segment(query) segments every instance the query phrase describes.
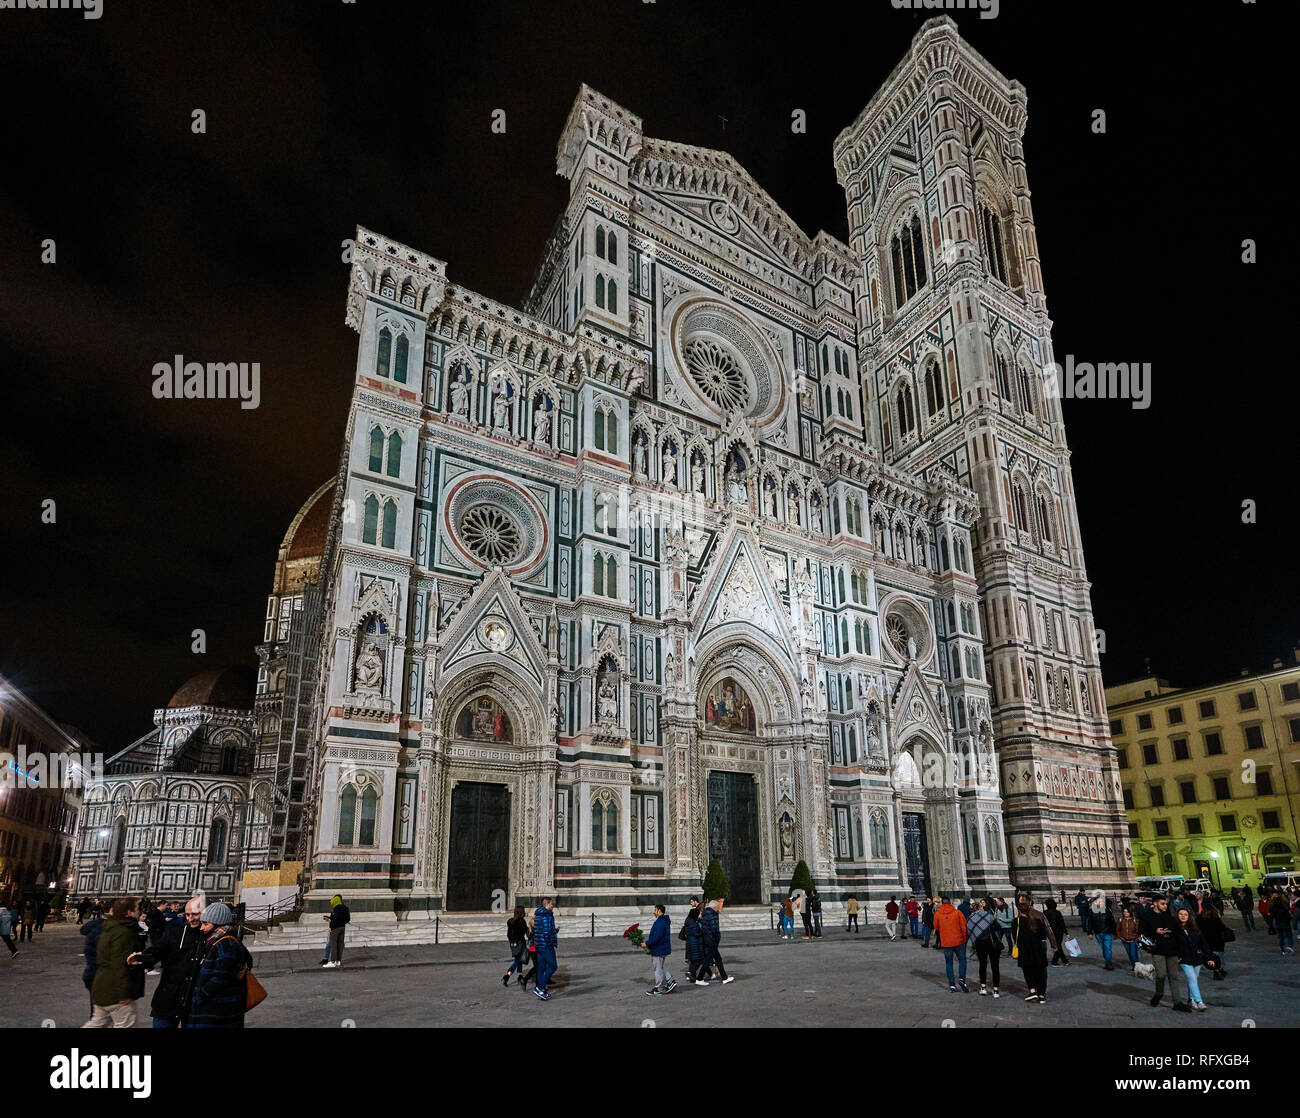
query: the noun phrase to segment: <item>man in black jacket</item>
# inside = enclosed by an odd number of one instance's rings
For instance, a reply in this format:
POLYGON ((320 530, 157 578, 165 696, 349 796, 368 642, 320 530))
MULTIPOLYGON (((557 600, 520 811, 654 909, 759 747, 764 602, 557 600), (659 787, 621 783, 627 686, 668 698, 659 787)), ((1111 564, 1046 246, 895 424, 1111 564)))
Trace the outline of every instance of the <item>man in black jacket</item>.
POLYGON ((346 925, 350 922, 350 912, 340 895, 335 895, 331 900, 331 912, 324 918, 328 921, 329 933, 325 955, 321 963, 322 968, 341 968, 346 925))
POLYGON ((193 986, 205 953, 205 941, 200 929, 202 900, 194 897, 186 904, 184 919, 173 921, 160 940, 128 959, 128 963, 152 969, 161 964, 161 976, 150 1006, 154 1028, 171 1028, 184 1027, 188 1016, 193 986))
POLYGON ((1156 1007, 1161 1003, 1166 977, 1169 981, 1174 1011, 1190 1012, 1189 993, 1179 962, 1180 949, 1176 932, 1177 922, 1169 912, 1168 897, 1162 894, 1156 897, 1139 918, 1140 935, 1149 941, 1155 975, 1155 992, 1150 1004, 1156 1007), (1182 997, 1179 996, 1179 983, 1182 983, 1182 997))

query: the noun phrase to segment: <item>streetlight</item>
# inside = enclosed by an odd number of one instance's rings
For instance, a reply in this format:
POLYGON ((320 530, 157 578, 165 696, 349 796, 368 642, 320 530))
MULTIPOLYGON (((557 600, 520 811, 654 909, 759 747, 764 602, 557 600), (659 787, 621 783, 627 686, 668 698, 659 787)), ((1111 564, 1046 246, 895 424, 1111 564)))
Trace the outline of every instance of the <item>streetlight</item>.
POLYGON ((1217 862, 1219 857, 1219 853, 1216 849, 1210 852, 1212 861, 1211 865, 1214 872, 1216 890, 1221 893, 1221 886, 1217 869, 1217 862))

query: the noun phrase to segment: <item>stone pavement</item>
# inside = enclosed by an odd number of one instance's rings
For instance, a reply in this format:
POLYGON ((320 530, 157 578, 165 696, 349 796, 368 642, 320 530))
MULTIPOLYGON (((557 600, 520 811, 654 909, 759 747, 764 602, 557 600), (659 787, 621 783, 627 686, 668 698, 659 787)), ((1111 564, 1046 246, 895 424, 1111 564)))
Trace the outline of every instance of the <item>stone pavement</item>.
MULTIPOLYGON (((559 969, 547 1004, 499 979, 509 961, 504 942, 347 950, 343 968, 322 971, 316 951, 266 952, 257 958, 257 972, 270 995, 247 1019, 249 1027, 473 1027, 550 1025, 584 1027, 817 1026, 930 1027, 1088 1027, 1239 1028, 1247 1018, 1261 1028, 1300 1026, 1300 956, 1280 956, 1275 939, 1261 929, 1245 933, 1236 914, 1228 918, 1239 939, 1227 948, 1229 979, 1217 982, 1203 971, 1202 996, 1210 1007, 1206 1013, 1174 1014, 1167 1005, 1149 1007, 1153 985, 1133 976, 1125 965, 1106 973, 1096 944, 1081 937, 1085 955, 1068 967, 1050 968, 1047 1005, 1026 1004, 1019 967, 1004 956, 1001 1000, 978 996, 978 963, 970 958, 967 994, 948 994, 942 954, 905 939, 888 943, 877 924, 856 935, 828 927, 824 940, 784 942, 772 933, 748 932, 727 935, 724 913, 722 955, 735 983, 698 988, 682 983, 671 995, 648 997, 651 962, 618 939, 567 936, 560 921, 559 969)), ((80 1026, 89 1013, 76 925, 50 924, 12 961, 0 949, 0 1024, 7 1027, 80 1026)), ((148 977, 140 1024, 149 1027, 148 1006, 157 979, 148 977)), ((677 939, 671 967, 679 982, 685 968, 677 939)))

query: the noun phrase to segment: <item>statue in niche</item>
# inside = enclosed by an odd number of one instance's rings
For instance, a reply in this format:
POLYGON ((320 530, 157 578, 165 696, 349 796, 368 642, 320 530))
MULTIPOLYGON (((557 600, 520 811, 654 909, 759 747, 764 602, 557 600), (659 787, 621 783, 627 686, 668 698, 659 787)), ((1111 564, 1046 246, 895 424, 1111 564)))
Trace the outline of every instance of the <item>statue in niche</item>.
POLYGON ((662 458, 662 480, 665 485, 676 485, 677 479, 677 469, 676 456, 670 443, 665 445, 662 458))
POLYGON ((640 476, 645 476, 647 471, 646 437, 642 435, 636 439, 633 449, 633 465, 634 473, 640 476))
POLYGON ((1026 664, 1026 670, 1027 682, 1030 699, 1036 703, 1038 699, 1038 694, 1036 676, 1033 666, 1026 664))
POLYGON ((704 469, 701 457, 698 452, 692 456, 690 470, 690 482, 692 492, 699 493, 704 493, 704 469))
POLYGON ((494 397, 493 404, 493 433, 509 434, 509 414, 510 402, 507 383, 503 381, 494 397))
POLYGON ((467 384, 468 376, 464 377, 458 372, 453 375, 451 383, 451 409, 453 414, 462 418, 468 418, 469 406, 469 389, 467 384))
POLYGON ((747 484, 743 478, 741 472, 734 463, 729 463, 725 472, 724 480, 728 503, 742 505, 748 503, 748 491, 747 484))
POLYGON ((614 678, 616 673, 608 669, 603 675, 597 694, 597 707, 599 720, 603 723, 613 723, 617 717, 617 688, 614 678))
POLYGON ((823 531, 822 511, 820 501, 810 500, 810 527, 813 532, 819 534, 823 531))
POLYGON ((909 635, 907 642, 907 655, 909 661, 914 661, 917 657, 917 646, 915 638, 909 635))
POLYGON ((790 862, 794 860, 794 824, 788 813, 783 813, 780 820, 779 826, 780 858, 782 862, 790 862))
POLYGON ((356 667, 356 686, 358 690, 381 691, 383 682, 383 659, 379 645, 373 642, 367 642, 357 660, 356 667))
POLYGON ((546 401, 544 397, 540 402, 534 416, 533 429, 533 438, 534 444, 540 447, 548 447, 550 440, 550 413, 546 406, 546 401))

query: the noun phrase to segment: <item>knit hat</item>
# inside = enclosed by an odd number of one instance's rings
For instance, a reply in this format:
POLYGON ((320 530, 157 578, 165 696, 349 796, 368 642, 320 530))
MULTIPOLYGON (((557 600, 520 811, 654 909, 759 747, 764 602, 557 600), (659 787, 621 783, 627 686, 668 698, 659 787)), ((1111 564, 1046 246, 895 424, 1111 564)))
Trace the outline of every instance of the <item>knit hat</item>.
POLYGON ((228 905, 219 901, 208 904, 202 911, 201 921, 216 926, 225 926, 231 924, 234 919, 234 914, 228 905))

